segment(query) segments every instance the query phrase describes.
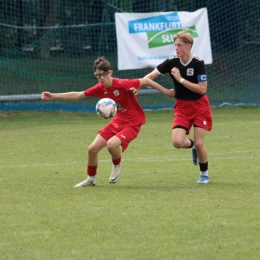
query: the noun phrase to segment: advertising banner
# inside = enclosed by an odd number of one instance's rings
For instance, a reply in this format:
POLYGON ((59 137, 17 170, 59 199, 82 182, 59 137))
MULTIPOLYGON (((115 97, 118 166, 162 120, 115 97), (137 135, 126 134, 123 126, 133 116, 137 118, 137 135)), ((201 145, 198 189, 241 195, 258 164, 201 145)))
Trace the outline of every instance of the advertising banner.
POLYGON ((151 67, 155 67, 160 63, 175 53, 175 48, 173 40, 175 35, 180 31, 188 29, 190 33, 194 38, 194 44, 192 48, 192 53, 204 60, 205 64, 212 64, 212 56, 208 18, 207 8, 203 8, 193 12, 186 12, 182 11, 178 12, 135 13, 115 13, 116 29, 118 52, 118 70, 137 69, 151 67))

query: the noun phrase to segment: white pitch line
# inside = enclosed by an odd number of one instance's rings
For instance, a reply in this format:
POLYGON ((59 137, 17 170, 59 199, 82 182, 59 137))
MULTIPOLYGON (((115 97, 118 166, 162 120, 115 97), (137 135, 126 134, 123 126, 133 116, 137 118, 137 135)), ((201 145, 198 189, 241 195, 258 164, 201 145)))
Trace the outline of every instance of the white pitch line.
MULTIPOLYGON (((252 156, 251 152, 259 152, 260 150, 255 150, 251 151, 235 151, 223 153, 213 153, 209 154, 209 157, 211 157, 210 161, 221 160, 239 160, 237 159, 244 160, 255 159, 259 158, 259 157, 258 153, 256 156, 252 156), (250 156, 240 155, 242 156, 233 156, 226 158, 228 157, 224 155, 233 154, 237 153, 250 153, 250 156), (213 155, 215 155, 222 155, 224 156, 219 156, 217 157, 213 155)), ((124 162, 161 162, 172 161, 176 162, 181 161, 189 161, 191 160, 190 156, 177 156, 173 154, 172 155, 171 157, 159 157, 129 158, 125 158, 121 160, 124 162)), ((68 162, 50 163, 34 164, 14 165, 6 166, 2 165, 1 164, 0 169, 17 168, 41 167, 51 167, 61 165, 70 165, 81 164, 85 164, 88 162, 86 161, 75 161, 73 162, 68 162)), ((99 163, 106 163, 111 162, 111 158, 107 160, 99 160, 99 163)))

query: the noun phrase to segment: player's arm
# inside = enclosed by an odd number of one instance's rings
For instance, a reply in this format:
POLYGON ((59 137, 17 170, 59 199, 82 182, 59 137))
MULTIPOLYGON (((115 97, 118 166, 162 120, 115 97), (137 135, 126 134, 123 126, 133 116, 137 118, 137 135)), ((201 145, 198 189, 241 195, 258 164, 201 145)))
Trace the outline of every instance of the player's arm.
MULTIPOLYGON (((149 83, 153 85, 146 84, 158 90, 169 97, 174 97, 175 95, 176 94, 174 89, 167 89, 156 83, 153 80, 159 76, 159 75, 163 75, 157 70, 157 68, 155 69, 150 73, 145 76, 144 79, 150 79, 154 82, 152 82, 149 83)), ((143 87, 139 87, 139 89, 141 88, 143 87)))
POLYGON ((199 82, 198 84, 190 82, 191 81, 184 80, 184 82, 182 82, 182 85, 192 91, 202 95, 206 94, 207 90, 207 82, 199 82))
POLYGON ((159 76, 160 75, 158 71, 155 69, 150 73, 148 74, 143 78, 148 78, 152 80, 153 80, 159 76))
POLYGON ((179 82, 185 87, 192 91, 202 95, 206 94, 207 90, 207 77, 205 74, 197 75, 198 83, 193 83, 187 80, 182 78, 181 76, 178 68, 173 68, 171 71, 171 73, 178 82, 179 82))
POLYGON ((140 79, 140 84, 138 90, 145 86, 149 86, 161 92, 167 96, 170 97, 174 97, 175 95, 175 90, 173 89, 167 89, 162 86, 154 81, 147 77, 143 78, 140 79))
POLYGON ((80 92, 74 92, 56 93, 46 92, 42 92, 42 100, 51 100, 55 99, 72 100, 78 100, 86 97, 84 93, 84 91, 80 92))

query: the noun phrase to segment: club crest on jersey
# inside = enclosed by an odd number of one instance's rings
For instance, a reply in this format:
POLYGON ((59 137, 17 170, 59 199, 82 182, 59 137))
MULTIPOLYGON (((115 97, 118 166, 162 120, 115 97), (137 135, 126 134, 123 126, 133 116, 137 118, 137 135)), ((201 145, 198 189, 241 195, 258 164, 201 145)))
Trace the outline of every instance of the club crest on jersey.
POLYGON ((187 76, 193 76, 194 74, 194 69, 192 68, 188 68, 187 71, 187 76))
POLYGON ((113 91, 113 92, 115 96, 119 96, 119 94, 120 94, 118 90, 117 90, 113 91))

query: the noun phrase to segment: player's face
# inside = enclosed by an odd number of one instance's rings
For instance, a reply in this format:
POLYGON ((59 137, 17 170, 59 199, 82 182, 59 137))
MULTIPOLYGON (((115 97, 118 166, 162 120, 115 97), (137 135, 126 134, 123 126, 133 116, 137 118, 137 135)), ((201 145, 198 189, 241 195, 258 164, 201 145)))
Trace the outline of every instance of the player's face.
POLYGON ((183 57, 190 53, 190 51, 191 45, 189 43, 185 43, 181 40, 180 39, 176 39, 175 42, 175 47, 176 53, 178 57, 183 57))
POLYGON ((109 86, 111 82, 111 78, 112 72, 111 70, 107 71, 99 70, 95 70, 94 76, 98 79, 99 82, 105 86, 109 86))

